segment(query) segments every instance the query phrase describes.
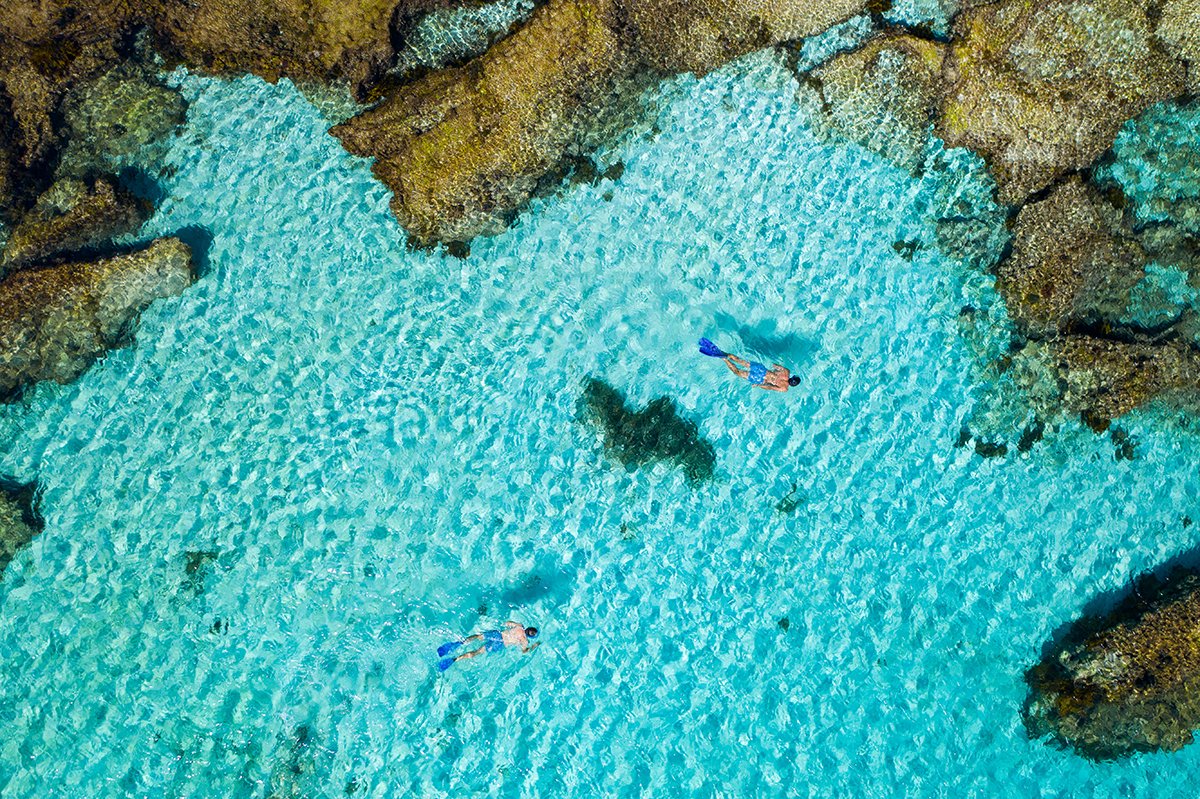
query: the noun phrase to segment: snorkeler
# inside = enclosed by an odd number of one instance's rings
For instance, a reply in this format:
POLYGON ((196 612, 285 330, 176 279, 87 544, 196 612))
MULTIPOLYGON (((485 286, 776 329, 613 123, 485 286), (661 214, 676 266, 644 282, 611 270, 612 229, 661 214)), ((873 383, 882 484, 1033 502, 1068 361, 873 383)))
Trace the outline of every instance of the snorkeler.
POLYGON ((509 646, 520 646, 522 653, 528 653, 540 645, 540 642, 530 645, 530 640, 538 636, 538 628, 530 627, 525 628, 511 620, 506 622, 504 630, 491 630, 471 636, 465 639, 444 644, 437 650, 438 656, 444 658, 437 663, 438 671, 444 671, 459 660, 471 658, 481 654, 500 651, 509 646), (462 653, 454 657, 445 657, 464 645, 475 641, 484 641, 483 645, 473 650, 462 653))
POLYGON ((737 356, 723 352, 707 339, 703 338, 699 341, 700 351, 705 355, 722 358, 729 369, 740 377, 748 379, 751 384, 767 390, 784 392, 800 383, 800 377, 791 375, 787 368, 779 364, 775 364, 769 369, 761 363, 747 361, 737 356))

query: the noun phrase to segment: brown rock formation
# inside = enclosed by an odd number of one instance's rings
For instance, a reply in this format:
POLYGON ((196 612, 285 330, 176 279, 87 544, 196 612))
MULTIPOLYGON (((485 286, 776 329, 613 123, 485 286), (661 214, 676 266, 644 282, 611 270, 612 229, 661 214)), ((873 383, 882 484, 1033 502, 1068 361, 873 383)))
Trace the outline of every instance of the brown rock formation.
POLYGON ((385 103, 332 129, 351 153, 376 158, 374 172, 394 193, 391 208, 403 225, 419 240, 463 241, 503 229, 506 218, 530 195, 539 177, 556 163, 573 140, 584 113, 595 112, 610 99, 615 79, 633 68, 618 35, 615 5, 608 0, 560 0, 538 10, 527 25, 464 68, 439 71, 397 93, 385 103))
POLYGON ((911 172, 919 166, 932 132, 932 122, 941 86, 941 70, 946 47, 938 43, 897 32, 888 32, 875 36, 856 50, 836 56, 812 72, 814 80, 801 87, 801 92, 819 92, 816 120, 824 120, 829 128, 911 172))
POLYGON ((1134 231, 1123 214, 1101 196, 1097 190, 1076 176, 1055 187, 1044 199, 1024 206, 1015 219, 1012 254, 997 266, 997 286, 1019 331, 1034 341, 1013 354, 1009 380, 1025 389, 1038 416, 1050 419, 1056 412, 1083 413, 1101 425, 1155 398, 1175 394, 1179 399, 1200 397, 1200 353, 1183 333, 1197 322, 1194 312, 1173 307, 1166 297, 1154 308, 1148 272, 1174 266, 1181 281, 1192 267, 1182 235, 1171 227, 1158 227, 1145 232, 1134 231), (1150 322, 1136 319, 1135 308, 1150 322))
POLYGON ((686 72, 702 75, 742 55, 781 42, 815 35, 836 22, 847 19, 861 11, 867 3, 857 0, 827 0, 823 2, 788 0, 625 0, 620 3, 623 15, 635 30, 634 39, 638 60, 650 68, 666 74, 686 72))
POLYGON ((638 70, 705 72, 738 55, 788 37, 814 33, 854 12, 866 3, 859 0, 795 0, 775 4, 752 0, 728 0, 697 3, 635 3, 616 0, 553 0, 534 14, 524 27, 463 68, 438 72, 397 92, 382 105, 332 129, 352 153, 377 159, 373 171, 394 193, 392 211, 417 241, 467 241, 475 235, 497 233, 535 188, 537 181, 587 136, 588 129, 620 95, 620 82, 638 70))
POLYGON ((1045 199, 1024 206, 1015 219, 1012 255, 998 266, 997 288, 1004 296, 1011 316, 1026 335, 1044 337, 1067 331, 1071 326, 1115 324, 1129 303, 1132 287, 1145 276, 1146 254, 1128 229, 1123 229, 1120 213, 1075 175, 1053 190, 1045 199))
POLYGON ((1083 335, 1069 335, 1030 343, 1011 356, 1010 380, 1024 389, 1035 413, 1041 418, 1051 418, 1063 411, 1084 416, 1086 421, 1098 430, 1107 429, 1108 422, 1158 397, 1177 395, 1178 399, 1194 400, 1200 393, 1200 355, 1191 347, 1178 341, 1156 344, 1122 341, 1083 335))
POLYGON ((1200 727, 1200 572, 1177 568, 1163 584, 1152 576, 1141 579, 1131 594, 1104 619, 1084 619, 1073 624, 1062 641, 1025 675, 1032 691, 1025 710, 1026 723, 1032 738, 1049 734, 1090 758, 1107 759, 1156 750, 1174 751, 1193 741, 1193 731, 1200 727))
POLYGON ((1160 45, 1145 4, 1134 0, 1025 2, 1016 0, 983 6, 960 14, 954 22, 954 37, 944 72, 945 85, 937 132, 951 146, 968 146, 986 157, 999 184, 1001 202, 1017 203, 1066 173, 1089 165, 1110 146, 1122 124, 1154 103, 1179 96, 1185 90, 1186 64, 1160 45))
POLYGON ((63 383, 76 379, 102 352, 122 344, 136 315, 156 298, 180 294, 192 282, 191 250, 176 238, 159 239, 143 250, 90 263, 78 263, 18 271, 0 283, 0 398, 12 398, 19 389, 33 382, 50 379, 63 383))
POLYGON ((83 82, 95 80, 124 60, 122 53, 137 30, 148 29, 159 52, 190 67, 217 74, 251 72, 273 81, 285 76, 301 82, 339 80, 365 91, 365 85, 385 70, 391 57, 391 39, 405 23, 423 10, 460 3, 456 0, 361 0, 331 4, 314 0, 99 0, 82 5, 61 0, 12 0, 0 4, 0 217, 13 222, 50 183, 62 138, 56 124, 64 97, 83 82))
POLYGON ((12 233, 0 254, 0 279, 10 272, 54 255, 102 246, 118 235, 136 232, 149 216, 149 206, 118 190, 108 179, 99 179, 90 187, 78 180, 65 179, 59 181, 39 199, 33 210, 26 215, 12 233))
POLYGON ((20 550, 28 544, 43 528, 35 507, 35 484, 18 484, 6 479, 0 479, 0 574, 20 550))

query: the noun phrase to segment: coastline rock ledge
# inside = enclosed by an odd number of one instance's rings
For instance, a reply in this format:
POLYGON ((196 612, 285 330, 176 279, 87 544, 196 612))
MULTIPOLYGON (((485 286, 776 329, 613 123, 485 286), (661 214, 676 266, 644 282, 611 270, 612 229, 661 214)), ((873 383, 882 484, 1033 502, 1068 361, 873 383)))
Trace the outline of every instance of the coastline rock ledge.
POLYGON ((1074 747, 1081 755, 1097 760, 1114 759, 1139 752, 1174 751, 1192 742, 1194 730, 1200 728, 1200 572, 1178 566, 1163 582, 1150 574, 1137 581, 1132 592, 1103 619, 1085 618, 1073 623, 1063 638, 1025 675, 1031 691, 1025 710, 1026 725, 1032 739, 1049 734, 1060 743, 1074 747))
POLYGON ((127 343, 130 326, 141 311, 157 298, 179 295, 191 284, 194 272, 191 249, 176 237, 161 238, 139 251, 85 263, 75 263, 27 269, 12 274, 0 284, 0 401, 12 401, 26 385, 49 379, 65 384, 77 378, 105 351, 127 343))

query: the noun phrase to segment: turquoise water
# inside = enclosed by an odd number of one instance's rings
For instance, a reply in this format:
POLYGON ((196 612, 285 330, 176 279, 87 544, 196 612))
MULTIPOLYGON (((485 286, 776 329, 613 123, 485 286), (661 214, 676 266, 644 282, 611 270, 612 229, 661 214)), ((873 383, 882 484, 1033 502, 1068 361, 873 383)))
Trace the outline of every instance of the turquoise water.
POLYGON ((1200 747, 1099 765, 1025 737, 1022 675, 1049 636, 1099 594, 1197 544, 1197 442, 1146 416, 1123 421, 1138 442, 1136 461, 1114 459, 1112 442, 1068 424, 1027 453, 987 460, 952 445, 974 406, 976 353, 958 332, 962 306, 996 307, 987 280, 920 246, 909 263, 892 248, 897 240, 931 242, 952 171, 915 180, 857 148, 819 143, 808 133, 789 73, 765 55, 664 89, 660 135, 623 143, 624 176, 538 203, 509 234, 475 242, 465 261, 406 250, 383 188, 325 132, 327 125, 291 86, 176 76, 191 104, 188 130, 173 146, 167 196, 146 234, 202 225, 213 233, 205 275, 181 298, 159 302, 143 315, 135 347, 113 353, 72 387, 43 386, 0 418, 1 472, 42 481, 45 532, 10 565, 0 589, 0 789, 5 797, 761 796, 1193 796, 1200 747), (585 376, 603 377, 639 404, 670 394, 717 448, 719 479, 695 489, 667 464, 629 471, 603 452, 600 432, 574 421, 585 376), (509 651, 435 672, 433 651, 442 641, 510 619, 540 626, 544 645, 527 657, 509 651), (694 350, 699 335, 791 364, 804 380, 786 396, 753 391, 694 350), (790 515, 775 508, 786 497, 805 500, 790 515))

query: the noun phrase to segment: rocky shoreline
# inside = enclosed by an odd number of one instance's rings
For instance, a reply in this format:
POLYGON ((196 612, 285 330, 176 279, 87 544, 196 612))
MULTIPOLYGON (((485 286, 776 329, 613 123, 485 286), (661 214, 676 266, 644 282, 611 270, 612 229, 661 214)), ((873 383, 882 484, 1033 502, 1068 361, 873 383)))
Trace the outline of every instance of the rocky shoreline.
POLYGON ((1193 731, 1200 728, 1200 609, 1200 571, 1177 566, 1163 581, 1150 574, 1139 579, 1125 598, 1103 617, 1086 617, 1071 624, 1061 640, 1048 647, 1043 659, 1025 674, 1031 691, 1023 713, 1032 738, 1047 736, 1091 759, 1102 760, 1128 756, 1139 752, 1174 751, 1193 742, 1193 731))

